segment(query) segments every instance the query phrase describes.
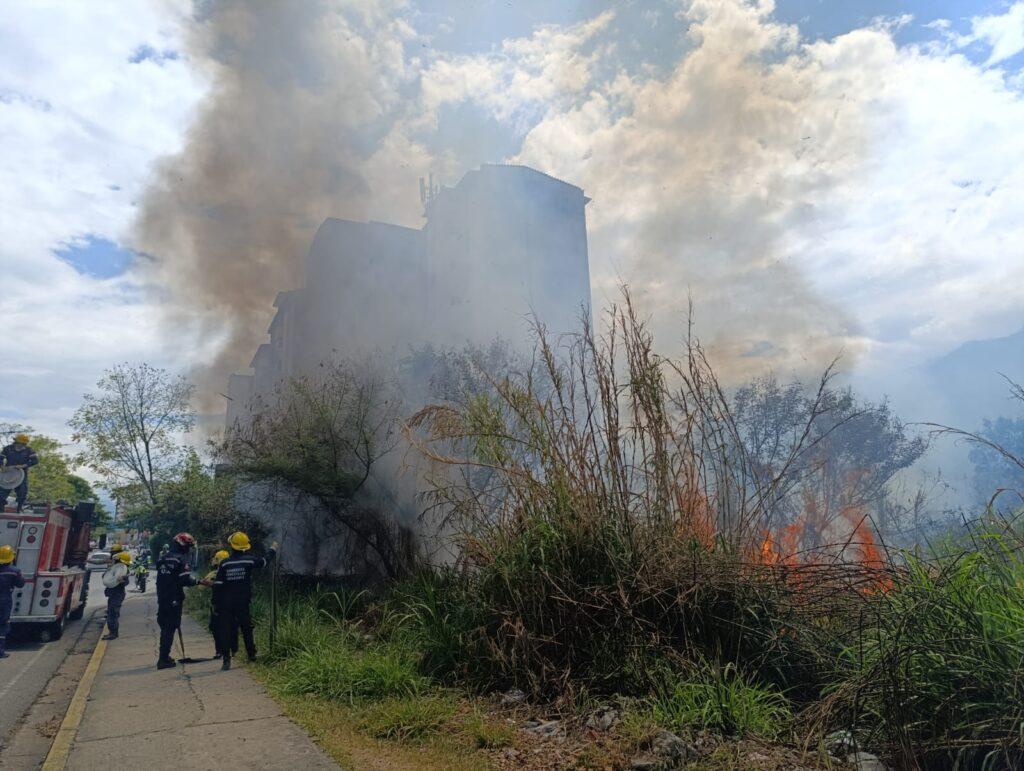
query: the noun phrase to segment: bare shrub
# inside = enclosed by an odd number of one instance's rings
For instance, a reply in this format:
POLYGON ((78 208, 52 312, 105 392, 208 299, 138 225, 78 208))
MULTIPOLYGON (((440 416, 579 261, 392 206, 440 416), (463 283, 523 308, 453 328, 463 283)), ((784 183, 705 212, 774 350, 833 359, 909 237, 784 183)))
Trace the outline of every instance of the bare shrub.
POLYGON ((367 495, 374 467, 395 447, 396 406, 392 387, 371 368, 349 363, 322 364, 315 374, 282 382, 271 396, 252 405, 250 416, 229 431, 219 449, 220 457, 242 476, 269 484, 272 489, 282 488, 317 504, 314 510, 351 541, 351 559, 364 561, 366 570, 378 569, 388 580, 405 576, 415 563, 415 541, 412 533, 367 495))

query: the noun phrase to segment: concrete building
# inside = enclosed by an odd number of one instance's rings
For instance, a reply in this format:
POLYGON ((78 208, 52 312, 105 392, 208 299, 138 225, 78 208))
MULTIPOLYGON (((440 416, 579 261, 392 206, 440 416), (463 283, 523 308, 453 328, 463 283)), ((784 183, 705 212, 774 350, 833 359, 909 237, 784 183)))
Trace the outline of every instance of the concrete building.
POLYGON ((426 226, 419 230, 382 223, 327 219, 317 231, 307 257, 304 288, 280 293, 275 302, 277 312, 269 329, 269 341, 258 348, 251 362, 251 373, 230 376, 227 426, 243 418, 253 397, 269 393, 282 378, 310 370, 322 361, 361 350, 401 353, 427 343, 445 347, 487 343, 499 337, 518 345, 529 342, 533 318, 555 335, 579 329, 580 314, 590 313, 590 289, 585 207, 589 200, 580 188, 528 167, 513 165, 485 165, 466 174, 457 185, 424 192, 426 226))
MULTIPOLYGON (((590 288, 585 210, 587 199, 580 188, 524 166, 486 165, 465 175, 455 187, 424 190, 425 226, 419 230, 382 223, 327 219, 318 229, 308 253, 303 288, 279 293, 268 339, 253 355, 250 374, 234 374, 229 381, 228 429, 245 424, 252 405, 265 400, 283 378, 313 372, 320 363, 370 353, 379 361, 399 363, 403 356, 428 344, 438 349, 488 345, 499 338, 520 349, 532 343, 532 318, 553 335, 579 330, 581 314, 590 314, 590 288)), ((362 581, 374 572, 374 561, 306 495, 268 483, 243 484, 236 501, 240 508, 261 519, 281 544, 281 565, 286 571, 309 574, 331 573, 362 581)), ((433 539, 420 519, 428 465, 402 445, 377 461, 361 494, 363 507, 382 512, 415 533, 417 544, 435 560, 446 561, 444 539, 433 539)), ((427 373, 406 373, 402 387, 426 391, 427 373)))

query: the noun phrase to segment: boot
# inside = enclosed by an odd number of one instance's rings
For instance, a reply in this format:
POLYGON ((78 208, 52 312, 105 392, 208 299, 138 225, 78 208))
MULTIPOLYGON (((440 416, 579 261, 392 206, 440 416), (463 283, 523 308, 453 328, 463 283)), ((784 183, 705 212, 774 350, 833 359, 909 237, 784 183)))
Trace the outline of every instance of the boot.
POLYGON ((5 649, 6 641, 6 637, 0 637, 0 659, 8 658, 10 655, 6 653, 5 649))
POLYGON ((230 655, 224 655, 222 661, 222 665, 221 670, 226 671, 230 670, 231 666, 231 660, 230 655))
POLYGON ((158 661, 157 666, 158 669, 163 669, 172 668, 176 666, 176 662, 172 659, 168 658, 166 659, 162 659, 158 661))
POLYGON ((104 640, 115 640, 118 638, 118 634, 114 633, 108 633, 101 638, 104 640))

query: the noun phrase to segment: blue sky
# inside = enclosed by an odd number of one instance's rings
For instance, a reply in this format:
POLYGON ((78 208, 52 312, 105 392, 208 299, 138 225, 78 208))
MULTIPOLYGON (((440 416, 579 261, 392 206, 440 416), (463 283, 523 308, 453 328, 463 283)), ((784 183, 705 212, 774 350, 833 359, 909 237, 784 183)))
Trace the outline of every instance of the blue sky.
MULTIPOLYGON (((1024 2, 931 0, 777 0, 679 0, 656 2, 377 0, 356 4, 326 1, 334 25, 311 24, 302 60, 316 76, 281 103, 295 106, 264 117, 271 136, 359 138, 347 166, 372 183, 358 208, 329 189, 311 191, 302 213, 420 222, 416 177, 432 171, 446 184, 483 161, 524 162, 580 185, 595 199, 588 208, 595 290, 599 302, 621 277, 635 285, 670 340, 690 292, 703 304, 702 321, 719 357, 738 371, 754 362, 787 372, 838 348, 855 352, 856 367, 881 372, 927 360, 972 339, 1005 335, 1024 327, 1024 227, 1018 206, 1024 192, 1024 2)), ((220 341, 194 320, 208 312, 176 289, 172 273, 187 259, 203 259, 203 244, 189 244, 186 257, 172 228, 165 245, 136 244, 139 209, 160 168, 179 162, 216 74, 215 52, 198 51, 186 41, 205 24, 187 2, 22 2, 6 3, 0 27, 0 267, 6 280, 1 312, 19 333, 7 342, 0 398, 4 413, 61 437, 80 396, 111 362, 135 359, 186 370, 214 359, 220 341), (169 308, 176 311, 174 335, 164 326, 169 308)), ((320 153, 329 168, 341 146, 325 141, 320 153)), ((270 314, 273 296, 245 298, 270 314)), ((237 272, 247 272, 243 242, 237 272)), ((236 203, 213 200, 203 211, 236 203)))
POLYGON ((134 257, 133 252, 108 239, 89 234, 81 238, 60 247, 55 251, 57 257, 85 276, 101 279, 108 279, 122 275, 131 267, 134 257))

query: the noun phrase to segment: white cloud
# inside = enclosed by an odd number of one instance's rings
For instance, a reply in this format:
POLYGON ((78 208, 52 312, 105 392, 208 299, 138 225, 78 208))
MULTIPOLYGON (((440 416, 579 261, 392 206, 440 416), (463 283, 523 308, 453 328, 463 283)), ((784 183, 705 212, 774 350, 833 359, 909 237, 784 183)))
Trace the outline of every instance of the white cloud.
POLYGON ((167 361, 166 354, 156 350, 151 301, 130 275, 104 282, 81 275, 52 254, 61 244, 91 233, 114 241, 123 240, 134 214, 134 200, 145 184, 152 161, 178 146, 202 87, 186 58, 128 61, 142 44, 164 52, 179 48, 178 23, 185 4, 63 3, 7 3, 0 25, 0 212, 0 275, 4 276, 0 310, 8 333, 3 346, 6 368, 0 387, 4 415, 32 424, 39 430, 65 436, 64 420, 104 367, 117 360, 145 357, 167 361))
MULTIPOLYGON (((617 26, 644 6, 624 6, 566 26, 547 25, 479 55, 421 51, 398 3, 348 4, 311 42, 330 79, 322 92, 301 93, 268 135, 275 147, 291 134, 291 115, 331 112, 333 103, 359 105, 334 117, 338 136, 372 137, 359 169, 375 185, 366 215, 403 222, 418 215, 414 179, 429 168, 453 178, 464 168, 457 149, 433 158, 423 145, 445 105, 473 102, 523 139, 515 158, 582 186, 594 199, 588 210, 597 296, 621 277, 631 282, 673 341, 692 290, 702 332, 737 369, 768 364, 797 369, 845 347, 861 354, 864 366, 918 361, 970 338, 1000 335, 1020 327, 1024 295, 1024 222, 1018 212, 1024 192, 1024 76, 1007 62, 1024 49, 1024 1, 1001 15, 973 19, 970 35, 933 46, 898 46, 891 21, 812 43, 801 38, 797 27, 777 22, 769 0, 680 0, 688 30, 670 60, 653 62, 622 45, 617 26), (963 56, 963 46, 982 44, 991 50, 984 65, 963 56)), ((178 5, 8 3, 0 28, 0 265, 4 278, 5 362, 11 369, 0 384, 7 409, 55 434, 83 390, 113 361, 142 357, 178 363, 201 359, 219 341, 206 339, 204 350, 169 351, 154 316, 161 299, 131 274, 104 282, 82 276, 51 254, 58 244, 90 232, 123 243, 154 159, 178 152, 203 89, 202 76, 182 48, 184 2, 178 5), (128 61, 143 46, 181 54, 128 61)), ((332 151, 307 131, 303 153, 332 151)))
POLYGON ((1015 2, 1005 14, 972 18, 972 33, 961 40, 962 46, 978 40, 990 46, 991 50, 987 63, 990 66, 1006 60, 1024 50, 1024 2, 1015 2))
MULTIPOLYGON (((722 358, 738 368, 773 366, 801 368, 840 350, 867 355, 864 366, 920 360, 973 337, 1003 334, 1020 326, 1024 289, 1024 227, 1016 203, 1024 192, 1024 98, 1004 73, 975 64, 957 53, 896 44, 893 35, 905 16, 812 44, 801 40, 797 28, 776 21, 771 2, 693 0, 680 10, 689 24, 688 39, 667 75, 598 78, 570 87, 549 76, 545 107, 525 138, 517 159, 582 185, 594 199, 588 210, 596 286, 609 286, 620 276, 632 281, 665 330, 677 333, 690 289, 697 303, 698 321, 722 358)), ((500 120, 516 113, 528 100, 507 92, 501 105, 480 97, 500 120)), ((463 72, 490 71, 491 57, 450 61, 446 66, 463 72)), ((533 41, 504 46, 506 51, 529 50, 533 41)), ((600 47, 608 25, 586 43, 600 47)), ((514 56, 503 67, 518 67, 514 56)))

